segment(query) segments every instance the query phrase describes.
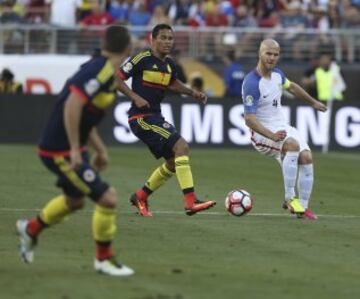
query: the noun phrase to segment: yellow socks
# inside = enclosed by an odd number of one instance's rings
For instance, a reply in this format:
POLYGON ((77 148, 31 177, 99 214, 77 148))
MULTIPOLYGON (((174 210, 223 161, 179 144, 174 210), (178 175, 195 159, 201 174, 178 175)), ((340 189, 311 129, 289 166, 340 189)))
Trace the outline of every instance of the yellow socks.
POLYGON ((153 172, 147 181, 145 185, 145 187, 152 191, 152 192, 156 190, 160 187, 165 184, 166 181, 171 178, 171 177, 175 174, 167 168, 166 163, 164 163, 153 172))
POLYGON ((59 222, 63 220, 67 215, 71 213, 71 211, 67 205, 66 202, 65 197, 62 195, 56 197, 49 201, 45 207, 41 210, 40 216, 41 220, 47 225, 51 225, 59 222))
POLYGON ((193 178, 190 165, 189 162, 189 157, 187 156, 180 156, 175 158, 175 165, 176 175, 181 188, 182 189, 184 194, 191 192, 194 192, 194 187, 193 178))
POLYGON ((96 204, 95 209, 93 215, 92 224, 93 236, 96 242, 110 242, 114 239, 116 231, 116 210, 111 208, 106 208, 96 204))

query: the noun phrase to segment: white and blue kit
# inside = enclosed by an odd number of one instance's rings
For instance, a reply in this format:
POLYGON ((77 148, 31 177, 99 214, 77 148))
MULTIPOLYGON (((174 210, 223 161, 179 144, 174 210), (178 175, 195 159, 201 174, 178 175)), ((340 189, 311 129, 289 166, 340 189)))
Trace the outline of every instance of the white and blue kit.
POLYGON ((281 141, 276 142, 251 130, 251 141, 256 150, 263 154, 273 157, 280 161, 281 155, 281 151, 284 141, 290 137, 298 141, 300 148, 300 152, 304 150, 310 150, 308 144, 303 140, 298 131, 287 123, 282 111, 281 100, 283 89, 288 89, 291 83, 280 69, 274 68, 271 73, 271 78, 262 77, 255 69, 246 75, 243 83, 242 92, 245 114, 255 114, 259 122, 265 127, 274 133, 280 130, 286 130, 287 134, 285 140, 281 141))

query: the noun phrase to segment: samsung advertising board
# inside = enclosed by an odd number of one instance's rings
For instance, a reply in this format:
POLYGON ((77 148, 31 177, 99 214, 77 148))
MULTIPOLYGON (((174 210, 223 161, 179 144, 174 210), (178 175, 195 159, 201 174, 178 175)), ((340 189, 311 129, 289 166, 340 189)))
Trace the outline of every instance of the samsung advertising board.
MULTIPOLYGON (((182 136, 193 146, 220 147, 242 147, 250 145, 250 131, 245 125, 243 113, 244 109, 241 100, 224 98, 219 100, 211 99, 205 106, 193 101, 179 97, 173 97, 162 104, 163 115, 167 121, 174 124, 182 136)), ((330 150, 360 150, 360 101, 351 101, 334 102, 331 120, 328 113, 321 113, 308 106, 302 105, 300 101, 288 100, 284 102, 283 113, 290 124, 296 127, 312 148, 319 149, 328 141, 330 135, 329 146, 330 150), (331 125, 329 131, 327 135, 329 120, 331 125)), ((44 125, 56 100, 56 97, 47 95, 37 96, 0 96, 0 143, 36 143, 41 133, 41 129, 44 125)), ((105 119, 100 128, 101 133, 106 143, 110 145, 136 145, 140 143, 128 128, 127 113, 131 102, 121 97, 105 119)))
MULTIPOLYGON (((218 102, 210 101, 207 105, 203 106, 192 102, 181 102, 175 99, 170 103, 163 103, 162 106, 163 115, 168 122, 175 124, 181 135, 192 145, 219 146, 243 146, 250 145, 250 132, 245 124, 244 117, 244 108, 241 103, 234 101, 224 101, 218 102)), ((321 147, 329 141, 330 143, 330 148, 339 149, 360 149, 360 106, 343 106, 342 103, 335 103, 332 114, 331 121, 328 113, 321 113, 308 106, 283 106, 283 112, 285 117, 290 124, 296 127, 305 140, 313 147, 321 147), (330 122, 330 141, 328 133, 329 120, 330 122)), ((127 112, 130 106, 130 102, 121 102, 114 107, 113 116, 116 124, 113 128, 113 137, 118 143, 125 144, 132 144, 138 141, 136 137, 130 132, 127 121, 127 112)))

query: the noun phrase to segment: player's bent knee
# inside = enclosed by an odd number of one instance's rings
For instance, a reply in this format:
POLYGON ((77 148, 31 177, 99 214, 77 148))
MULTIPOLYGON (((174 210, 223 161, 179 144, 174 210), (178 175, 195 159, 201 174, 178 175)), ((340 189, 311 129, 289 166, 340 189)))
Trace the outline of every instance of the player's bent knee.
POLYGON ((81 209, 85 206, 85 198, 83 197, 76 198, 72 197, 66 196, 66 203, 68 207, 71 211, 73 211, 81 209))
POLYGON ((283 146, 283 151, 287 152, 290 151, 299 151, 300 149, 300 147, 298 141, 293 138, 288 138, 285 142, 283 146))
POLYGON ((97 203, 98 204, 101 206, 108 208, 116 208, 117 202, 117 193, 115 188, 111 187, 101 196, 97 203))
POLYGON ((311 151, 307 150, 305 150, 301 152, 299 158, 299 164, 311 164, 313 161, 311 151))
POLYGON ((184 156, 184 155, 188 156, 190 152, 190 150, 189 146, 186 141, 182 138, 180 138, 175 144, 173 148, 174 154, 175 152, 175 156, 184 156))
POLYGON ((173 172, 175 172, 175 162, 174 158, 172 158, 167 160, 166 161, 166 166, 168 169, 169 170, 173 172))

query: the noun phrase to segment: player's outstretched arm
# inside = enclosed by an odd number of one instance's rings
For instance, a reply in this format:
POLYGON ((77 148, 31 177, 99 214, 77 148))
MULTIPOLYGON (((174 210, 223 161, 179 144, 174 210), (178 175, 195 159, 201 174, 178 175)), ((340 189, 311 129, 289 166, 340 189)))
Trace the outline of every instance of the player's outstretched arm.
POLYGON ((74 93, 70 93, 65 103, 64 108, 64 124, 68 140, 70 147, 70 153, 71 167, 75 169, 82 163, 82 160, 80 150, 80 121, 83 107, 85 104, 84 100, 78 95, 74 93))
POLYGON ((286 136, 286 132, 285 130, 281 130, 274 133, 262 125, 258 120, 255 114, 251 113, 246 113, 245 116, 245 121, 247 126, 252 130, 276 142, 279 141, 283 140, 286 136))
POLYGON ((108 163, 108 155, 106 147, 101 137, 100 136, 96 127, 94 127, 91 131, 89 135, 89 144, 94 148, 95 152, 93 155, 92 160, 92 166, 98 171, 104 170, 107 167, 108 163))
POLYGON ((188 87, 178 79, 175 79, 168 87, 168 89, 172 91, 180 94, 184 94, 192 97, 200 101, 204 104, 206 104, 207 100, 207 97, 205 93, 196 91, 188 87))
POLYGON ((308 94, 302 87, 297 84, 293 82, 291 82, 289 87, 287 90, 296 97, 304 101, 317 110, 323 112, 325 112, 327 109, 326 105, 318 101, 308 94))
POLYGON ((131 101, 133 101, 135 105, 139 108, 150 108, 150 105, 148 101, 147 101, 132 90, 130 89, 124 81, 119 78, 117 78, 117 89, 122 93, 128 97, 131 101))

